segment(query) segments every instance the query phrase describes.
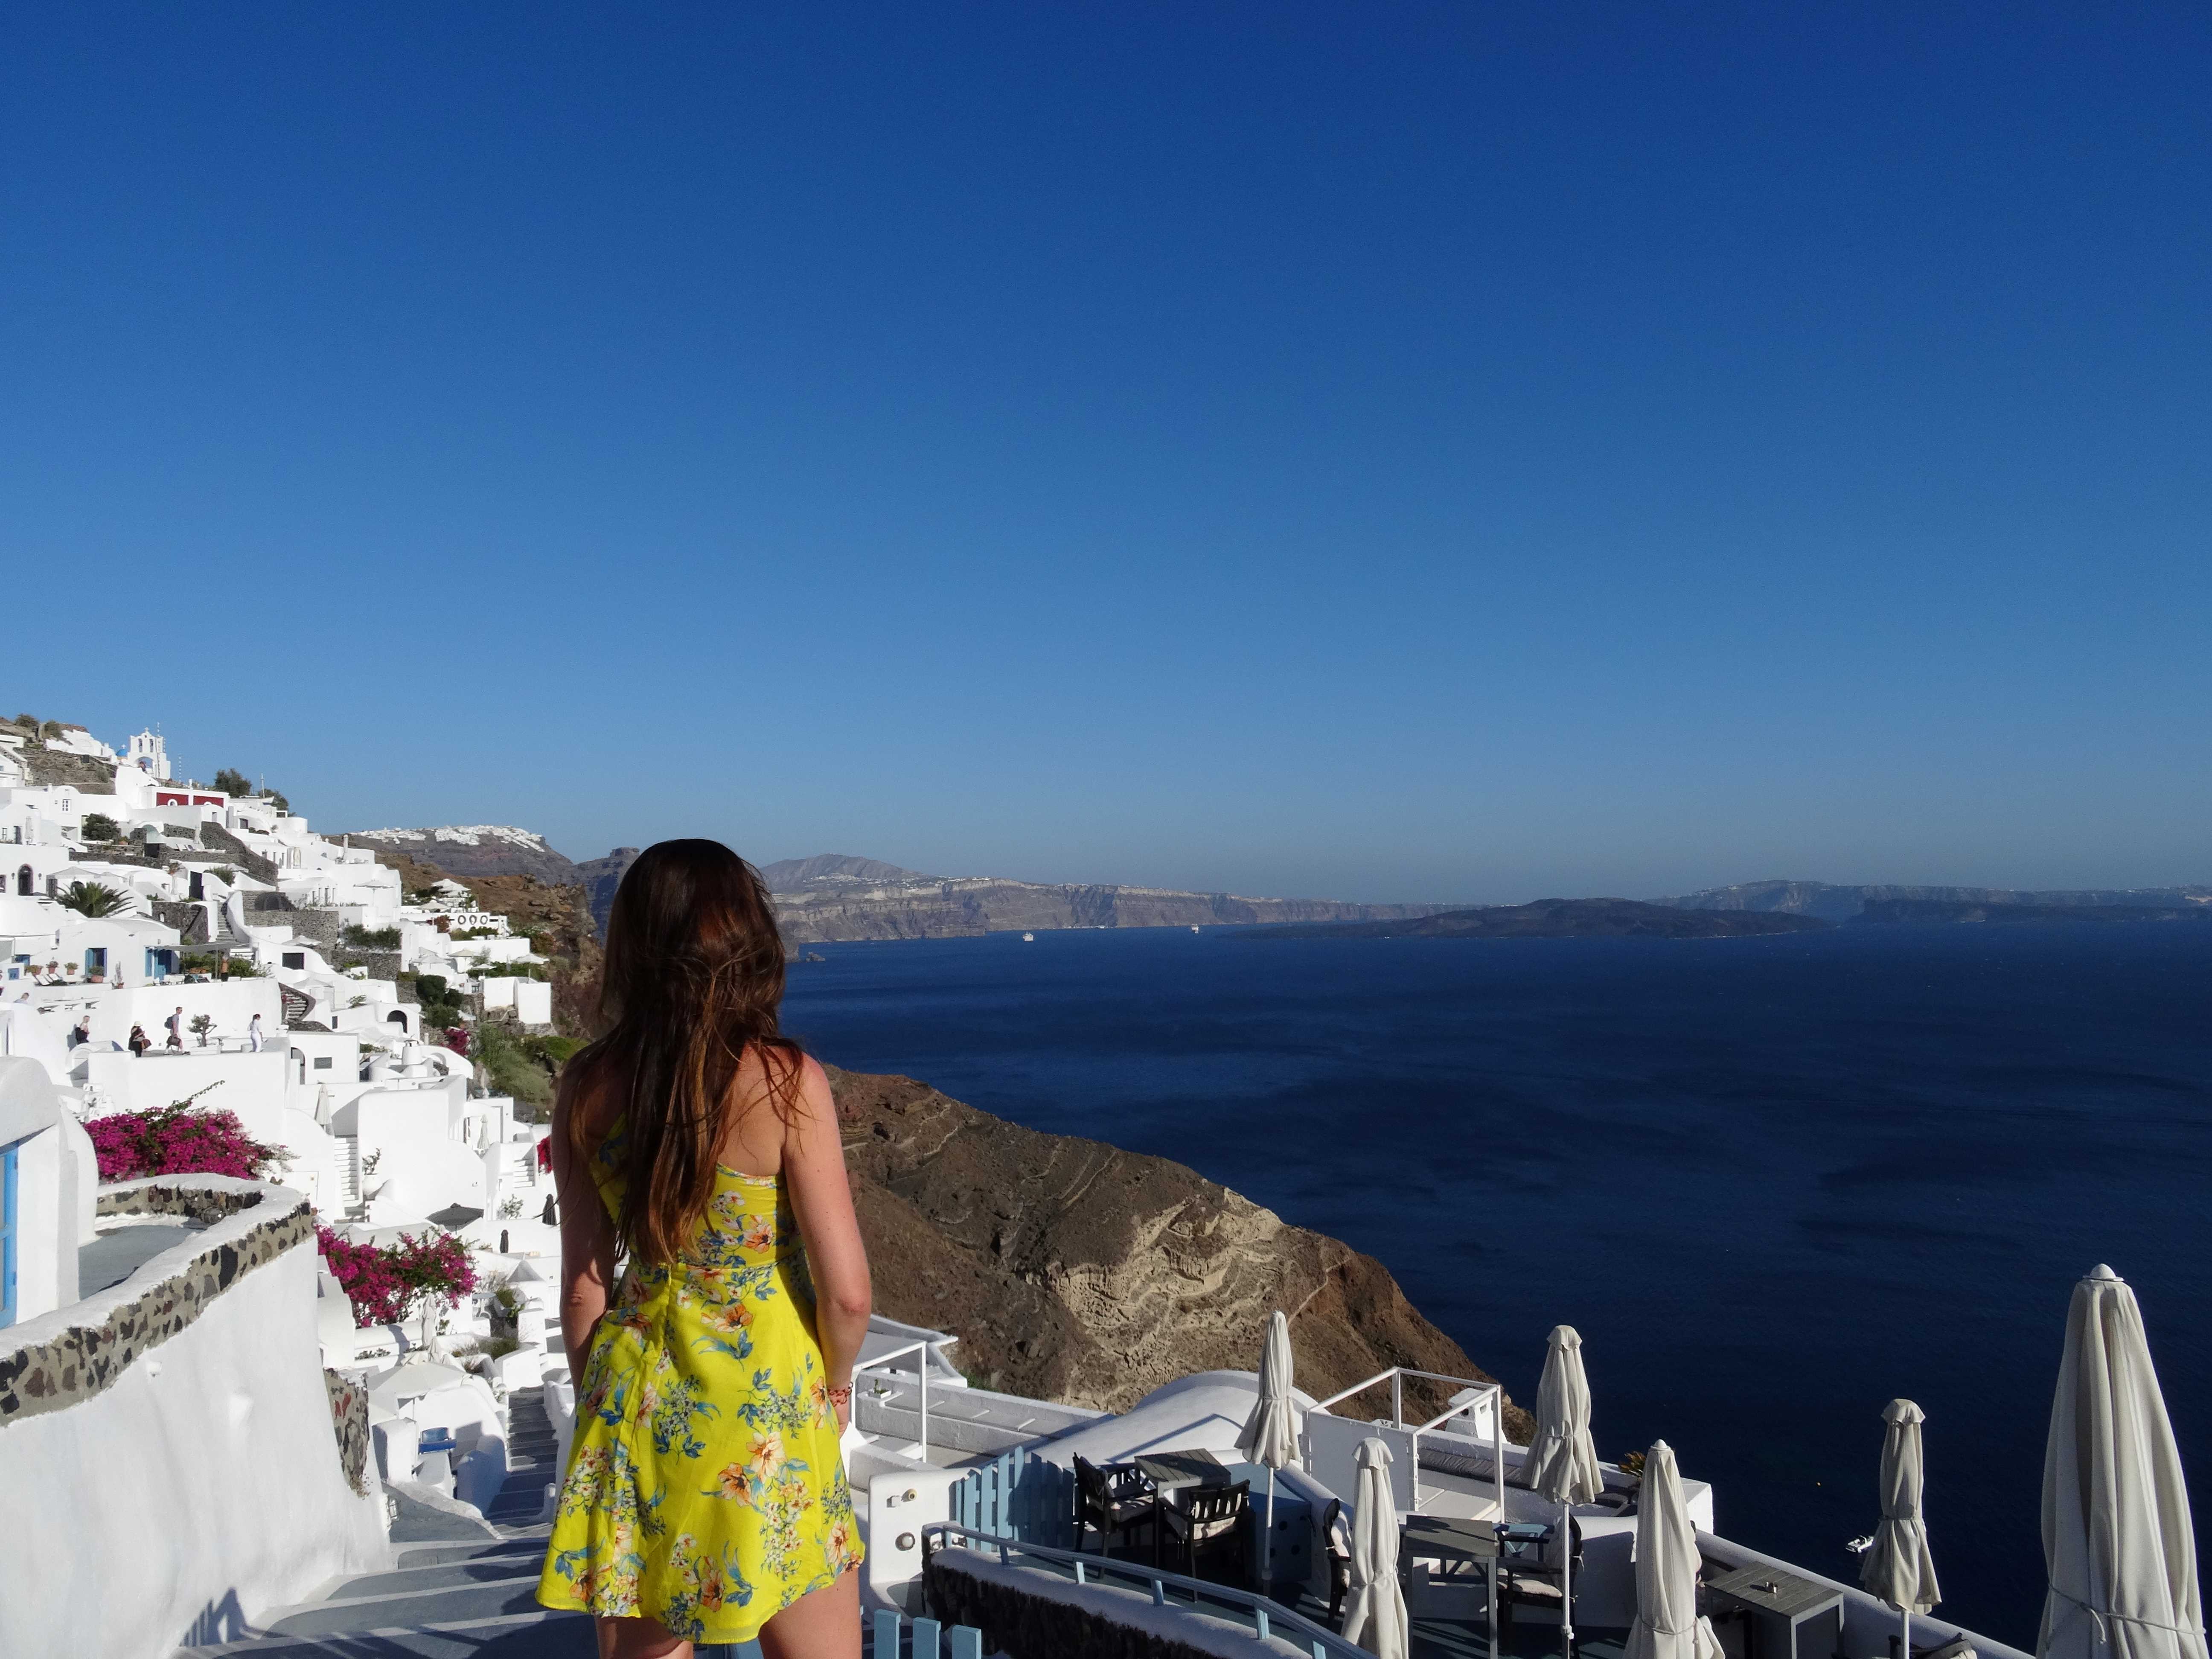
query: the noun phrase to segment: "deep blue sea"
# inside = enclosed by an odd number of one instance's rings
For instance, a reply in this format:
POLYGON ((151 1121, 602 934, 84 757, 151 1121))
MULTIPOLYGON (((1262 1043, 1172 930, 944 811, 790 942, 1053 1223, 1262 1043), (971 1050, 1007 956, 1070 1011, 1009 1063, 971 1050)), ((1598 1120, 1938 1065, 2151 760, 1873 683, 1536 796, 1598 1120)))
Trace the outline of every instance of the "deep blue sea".
POLYGON ((1840 1577, 1856 1571, 1842 1542, 1873 1526, 1882 1406, 1904 1395, 1926 1409, 1929 1528, 1948 1618, 2031 1647, 2042 1600, 2038 1494, 2051 1395, 2072 1282, 2102 1261, 2135 1285, 2197 1495, 2203 1554, 2212 1458, 2212 924, 1839 928, 1818 934, 1717 942, 1267 939, 1229 929, 1089 932, 818 948, 829 960, 792 969, 785 1024, 826 1060, 860 1071, 905 1073, 1015 1121, 1167 1156, 1385 1261, 1419 1308, 1530 1405, 1551 1326, 1567 1322, 1583 1334, 1601 1455, 1669 1440, 1687 1474, 1712 1481, 1723 1532, 1840 1577))

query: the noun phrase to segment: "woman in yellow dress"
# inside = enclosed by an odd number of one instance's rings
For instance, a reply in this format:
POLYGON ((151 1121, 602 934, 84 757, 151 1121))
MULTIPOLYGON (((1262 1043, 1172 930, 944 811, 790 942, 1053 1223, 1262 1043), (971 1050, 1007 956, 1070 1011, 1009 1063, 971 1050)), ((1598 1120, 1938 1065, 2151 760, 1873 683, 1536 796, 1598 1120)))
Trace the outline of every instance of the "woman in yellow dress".
POLYGON ((757 872, 718 842, 687 839, 648 848, 624 874, 609 919, 599 1038, 565 1067, 550 1141, 562 1218, 563 1333, 578 1392, 574 1438, 538 1595, 545 1606, 594 1613, 602 1659, 690 1659, 693 1644, 759 1640, 769 1659, 858 1659, 860 1544, 839 1446, 870 1308, 870 1277, 848 1188, 835 1108, 823 1070, 778 1030, 785 958, 768 895, 757 872))

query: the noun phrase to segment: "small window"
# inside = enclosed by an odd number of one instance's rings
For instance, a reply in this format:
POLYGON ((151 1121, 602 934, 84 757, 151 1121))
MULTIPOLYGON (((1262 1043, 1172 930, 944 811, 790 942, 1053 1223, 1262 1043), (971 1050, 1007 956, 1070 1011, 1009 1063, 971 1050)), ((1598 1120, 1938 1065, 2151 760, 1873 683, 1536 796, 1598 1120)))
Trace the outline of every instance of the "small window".
POLYGON ((330 1056, 317 1056, 313 1060, 313 1068, 318 1070, 328 1070, 332 1068, 333 1061, 330 1056))
POLYGON ((282 953, 282 965, 287 969, 304 969, 306 965, 305 953, 296 951, 288 951, 282 953))

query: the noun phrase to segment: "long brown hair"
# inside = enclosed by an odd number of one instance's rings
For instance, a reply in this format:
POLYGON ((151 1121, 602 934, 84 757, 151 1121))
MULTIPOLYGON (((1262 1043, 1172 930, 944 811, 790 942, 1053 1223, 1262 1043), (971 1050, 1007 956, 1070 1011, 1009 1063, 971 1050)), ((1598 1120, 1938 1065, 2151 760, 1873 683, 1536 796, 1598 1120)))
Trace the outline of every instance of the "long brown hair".
MULTIPOLYGON (((676 1260, 711 1202, 719 1155, 739 1104, 732 1098, 738 1071, 749 1048, 757 1054, 768 1075, 769 1102, 785 1123, 795 1110, 804 1056, 800 1045, 779 1031, 778 1010, 785 983, 784 951, 769 894, 759 872, 725 846, 708 839, 658 842, 639 856, 623 875, 609 916, 600 1005, 601 1036, 574 1063, 589 1089, 612 1086, 625 1115, 621 1159, 628 1179, 617 1229, 632 1259, 663 1264, 676 1260)), ((591 1156, 583 1115, 571 1108, 569 1143, 581 1156, 591 1156)))

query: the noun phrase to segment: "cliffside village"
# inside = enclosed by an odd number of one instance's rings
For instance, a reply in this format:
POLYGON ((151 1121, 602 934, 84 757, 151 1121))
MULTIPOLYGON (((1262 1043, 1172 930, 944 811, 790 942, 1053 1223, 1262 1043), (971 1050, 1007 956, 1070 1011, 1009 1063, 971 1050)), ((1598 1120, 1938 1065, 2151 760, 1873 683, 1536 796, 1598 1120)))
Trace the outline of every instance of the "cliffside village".
MULTIPOLYGON (((539 1608, 534 1595, 577 1402, 553 1309, 559 1245, 541 1127, 495 1088, 481 1057, 491 1036, 548 1030, 553 995, 531 940, 453 881, 422 887, 232 774, 222 787, 173 778, 161 734, 143 730, 116 749, 72 726, 0 726, 0 1492, 12 1540, 0 1553, 0 1654, 141 1658, 595 1652, 588 1620, 539 1608), (277 1165, 227 1176, 193 1162, 133 1179, 101 1161, 178 1109, 227 1111, 277 1165), (434 1273, 362 1267, 427 1251, 434 1273)), ((962 1372, 956 1334, 875 1319, 844 1449, 866 1552, 863 1598, 876 1659, 939 1652, 935 1614, 964 1659, 1138 1652, 1332 1659, 1437 1655, 1734 1659, 2025 1659, 2014 1650, 1929 1616, 1936 1585, 1897 1565, 1919 1528, 1918 1408, 1893 1403, 1868 1589, 1765 1555, 1717 1534, 1713 1492, 1680 1474, 1663 1442, 1619 1465, 1595 1457, 1577 1336, 1553 1331, 1533 1428, 1491 1379, 1395 1364, 1322 1400, 1293 1384, 1290 1326, 1279 1310, 1250 1332, 1252 1366, 1176 1375, 1118 1413, 991 1390, 962 1372)), ((2131 1293, 2103 1269, 2079 1286, 2070 1334, 2112 1328, 2154 1398, 2131 1293)), ((2051 1604, 2150 1620, 2084 1566, 2089 1547, 2060 1527, 2051 1604)), ((2178 1462, 2142 1476, 2184 1517, 2178 1462)), ((2185 1607, 2160 1604, 2165 1630, 2197 1620, 2192 1568, 2185 1607)), ((2069 1637, 2042 1650, 2070 1659, 2120 1651, 2069 1637)), ((936 1247, 926 1227, 908 1223, 909 1255, 936 1247)), ((2202 1659, 2191 1645, 2127 1650, 2202 1659)))

